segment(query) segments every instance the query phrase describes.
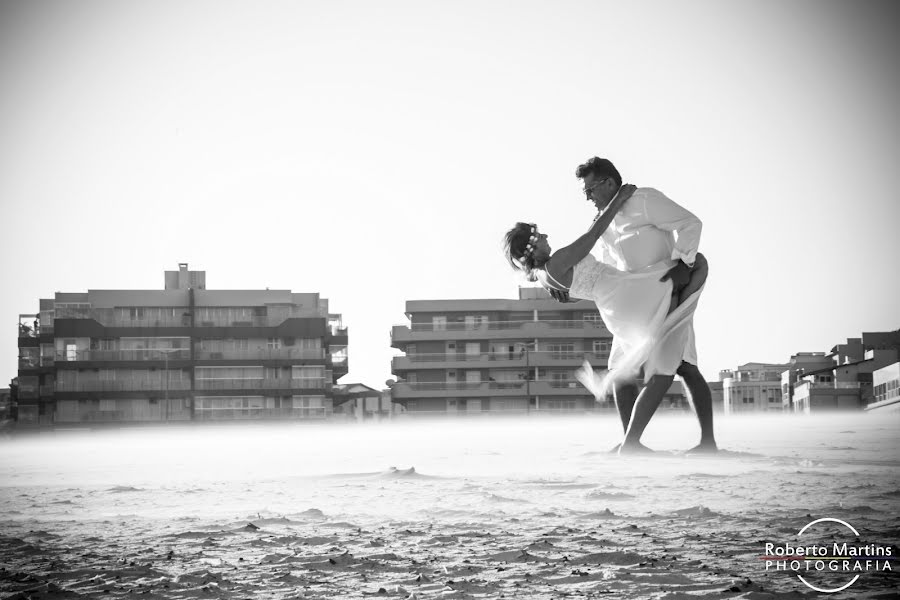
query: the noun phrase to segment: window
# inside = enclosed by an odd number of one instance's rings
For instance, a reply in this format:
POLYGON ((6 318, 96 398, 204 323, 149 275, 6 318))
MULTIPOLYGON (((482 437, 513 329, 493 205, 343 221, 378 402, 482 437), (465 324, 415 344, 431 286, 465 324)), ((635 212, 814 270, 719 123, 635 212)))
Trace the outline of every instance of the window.
POLYGON ((547 349, 551 354, 551 358, 556 360, 563 359, 568 359, 575 358, 575 347, 573 343, 552 343, 547 345, 547 349))
POLYGON ((299 379, 324 378, 324 366, 292 366, 292 378, 299 379))
POLYGON ((267 348, 271 350, 272 349, 281 349, 281 338, 269 338, 267 341, 267 348))
POLYGON ((478 342, 467 342, 465 348, 466 348, 465 352, 467 357, 479 356, 481 352, 481 344, 478 342))
POLYGON ((446 316, 436 316, 432 318, 432 325, 434 331, 442 331, 446 330, 446 316))
POLYGON ((555 388, 561 388, 568 387, 570 377, 568 371, 551 371, 550 374, 551 386, 555 388))
POLYGON ((601 357, 608 358, 611 350, 611 340, 593 340, 592 345, 592 352, 597 355, 601 357))
POLYGON ((77 347, 74 341, 67 340, 65 345, 66 353, 66 361, 77 361, 77 347))
POLYGON ((465 317, 465 328, 468 330, 476 329, 481 327, 487 323, 487 316, 483 315, 469 315, 465 317))
POLYGON ((584 322, 595 324, 602 324, 602 319, 599 312, 593 313, 584 313, 583 318, 584 322))

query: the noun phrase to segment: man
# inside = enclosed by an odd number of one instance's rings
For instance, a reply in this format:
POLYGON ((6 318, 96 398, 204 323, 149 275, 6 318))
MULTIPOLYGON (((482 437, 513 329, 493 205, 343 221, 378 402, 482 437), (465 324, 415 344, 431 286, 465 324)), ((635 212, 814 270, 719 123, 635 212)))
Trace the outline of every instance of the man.
MULTIPOLYGON (((638 188, 616 215, 599 242, 603 262, 622 270, 634 272, 666 260, 678 261, 662 279, 672 279, 676 293, 687 285, 697 254, 702 225, 697 217, 653 188, 638 188)), ((626 434, 619 452, 648 451, 639 440, 674 378, 674 374, 655 374, 639 392, 637 381, 617 383, 614 390, 615 403, 626 434)), ((696 348, 692 316, 675 342, 676 347, 665 351, 681 352, 681 362, 676 372, 686 385, 701 427, 701 442, 693 451, 713 451, 717 449, 713 431, 712 400, 708 385, 697 367, 696 348)), ((576 176, 583 180, 585 196, 602 212, 622 187, 622 178, 611 161, 594 157, 577 168, 576 176)), ((609 363, 611 370, 623 358, 622 341, 614 338, 609 363)))

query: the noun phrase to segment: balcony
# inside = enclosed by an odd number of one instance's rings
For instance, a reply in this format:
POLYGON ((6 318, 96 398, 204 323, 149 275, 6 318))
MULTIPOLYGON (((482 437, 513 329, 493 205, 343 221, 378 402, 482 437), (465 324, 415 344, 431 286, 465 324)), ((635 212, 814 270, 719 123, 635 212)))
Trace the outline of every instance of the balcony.
POLYGON ((241 316, 237 317, 225 315, 204 315, 201 308, 201 313, 196 316, 194 325, 198 327, 276 327, 282 325, 288 318, 298 318, 323 317, 324 315, 307 311, 281 311, 266 315, 241 316))
POLYGON ((195 418, 202 421, 219 420, 248 420, 257 419, 261 420, 274 419, 280 420, 297 419, 324 419, 330 415, 330 410, 323 407, 317 408, 217 408, 213 409, 203 408, 198 408, 195 413, 195 418))
POLYGON ((138 381, 130 380, 124 381, 118 380, 116 381, 94 381, 78 382, 56 381, 56 392, 100 392, 151 391, 158 393, 189 390, 191 382, 183 381, 171 381, 167 387, 163 381, 138 381))
POLYGON ((524 379, 519 381, 457 382, 403 382, 395 384, 391 389, 393 399, 452 397, 456 398, 475 397, 498 397, 511 396, 515 397, 538 396, 584 396, 590 394, 577 380, 540 380, 528 382, 524 379))
POLYGON ((392 357, 392 372, 402 372, 415 369, 474 368, 505 368, 552 367, 580 366, 584 360, 589 360, 593 366, 605 365, 609 357, 609 352, 561 351, 523 351, 519 353, 483 353, 477 354, 455 353, 419 354, 392 357))
MULTIPOLYGON (((92 319, 107 327, 155 328, 160 327, 185 327, 190 325, 190 317, 184 315, 189 309, 185 307, 175 307, 176 314, 155 314, 144 316, 140 313, 136 313, 133 317, 118 312, 122 309, 100 309, 96 308, 63 306, 55 309, 54 321, 61 319, 92 319)), ((144 309, 150 311, 156 309, 144 309)))
POLYGON ((424 398, 449 397, 481 397, 524 396, 526 387, 525 379, 520 381, 506 382, 433 382, 412 383, 406 382, 395 384, 391 389, 393 399, 424 398))
POLYGON ((20 324, 18 328, 18 338, 34 338, 38 337, 38 333, 30 326, 20 324))
POLYGON ((239 390, 248 391, 282 389, 326 389, 332 385, 323 378, 283 378, 267 379, 259 378, 255 379, 239 378, 224 378, 220 379, 196 379, 196 390, 210 391, 215 390, 239 390))
POLYGON ((18 358, 18 369, 20 370, 37 369, 40 364, 40 358, 37 356, 23 356, 18 358))
POLYGON ((529 321, 495 321, 478 325, 460 322, 441 324, 431 323, 393 326, 392 331, 392 344, 430 340, 521 339, 556 337, 612 337, 601 321, 568 320, 542 321, 527 320, 529 321))
POLYGON ((201 350, 195 353, 198 360, 279 360, 302 359, 325 359, 325 349, 304 349, 291 347, 276 349, 263 348, 251 349, 237 349, 213 351, 209 350, 201 350))
POLYGON ((121 350, 85 350, 62 353, 56 353, 55 362, 126 361, 160 361, 189 360, 191 351, 187 348, 178 348, 176 349, 143 349, 121 350))

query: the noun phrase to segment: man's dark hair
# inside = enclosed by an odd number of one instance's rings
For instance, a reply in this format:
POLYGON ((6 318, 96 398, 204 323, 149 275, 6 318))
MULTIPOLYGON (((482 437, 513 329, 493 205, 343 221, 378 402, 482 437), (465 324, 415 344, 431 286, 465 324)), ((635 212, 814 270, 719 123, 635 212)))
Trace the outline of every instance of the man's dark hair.
POLYGON ((613 179, 619 187, 622 185, 622 178, 618 171, 611 161, 607 159, 601 158, 595 156, 585 163, 578 166, 576 170, 576 177, 583 180, 588 174, 593 174, 595 178, 603 178, 608 177, 613 179))

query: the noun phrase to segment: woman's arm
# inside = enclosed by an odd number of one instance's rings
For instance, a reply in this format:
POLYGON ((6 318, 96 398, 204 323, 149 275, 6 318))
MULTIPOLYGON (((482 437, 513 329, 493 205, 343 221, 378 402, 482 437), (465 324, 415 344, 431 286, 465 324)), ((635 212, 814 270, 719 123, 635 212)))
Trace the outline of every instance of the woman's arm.
POLYGON ((553 254, 545 267, 552 276, 557 279, 571 269, 590 252, 603 233, 609 226, 616 214, 636 190, 636 186, 629 184, 624 184, 615 197, 591 226, 589 230, 570 245, 560 249, 553 254))

